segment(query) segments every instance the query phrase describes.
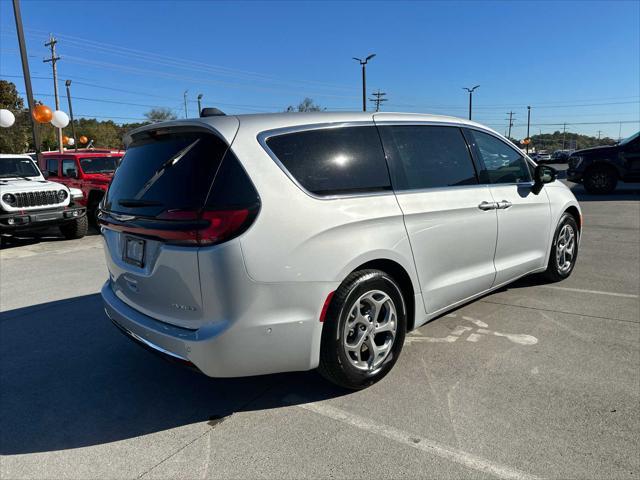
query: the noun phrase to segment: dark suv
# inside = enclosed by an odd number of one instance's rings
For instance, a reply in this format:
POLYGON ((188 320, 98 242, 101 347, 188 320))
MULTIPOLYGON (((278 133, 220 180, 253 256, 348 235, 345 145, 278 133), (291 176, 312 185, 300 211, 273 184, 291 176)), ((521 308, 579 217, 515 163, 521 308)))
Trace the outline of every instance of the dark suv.
POLYGON ((581 183, 589 193, 603 194, 612 192, 619 181, 626 182, 640 182, 640 131, 615 145, 595 147, 576 151, 571 154, 568 162, 567 179, 572 182, 581 183))

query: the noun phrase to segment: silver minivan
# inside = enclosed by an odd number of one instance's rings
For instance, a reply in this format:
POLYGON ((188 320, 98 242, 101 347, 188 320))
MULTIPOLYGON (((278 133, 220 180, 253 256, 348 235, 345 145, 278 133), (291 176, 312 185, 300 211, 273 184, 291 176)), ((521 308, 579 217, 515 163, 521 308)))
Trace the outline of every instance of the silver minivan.
POLYGON ((103 200, 100 220, 110 278, 101 290, 107 315, 122 332, 144 346, 214 377, 232 377, 316 369, 336 384, 353 389, 364 388, 387 374, 399 357, 406 333, 447 311, 530 273, 541 272, 552 282, 569 277, 576 263, 581 228, 581 211, 575 197, 548 166, 537 166, 503 136, 481 125, 457 118, 414 114, 321 112, 229 116, 221 115, 149 125, 133 131, 126 137, 127 151, 103 200))

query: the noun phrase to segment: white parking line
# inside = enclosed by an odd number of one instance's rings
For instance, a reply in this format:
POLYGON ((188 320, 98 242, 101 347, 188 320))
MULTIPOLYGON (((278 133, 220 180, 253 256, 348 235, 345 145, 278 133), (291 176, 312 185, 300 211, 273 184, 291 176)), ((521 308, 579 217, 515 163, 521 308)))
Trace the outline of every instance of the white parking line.
POLYGON ((301 399, 290 395, 285 400, 299 407, 323 416, 360 429, 386 438, 417 450, 450 460, 467 468, 486 473, 501 479, 534 480, 540 478, 517 469, 502 465, 466 452, 443 445, 431 440, 417 436, 389 426, 378 424, 373 421, 325 404, 315 403, 300 403, 301 399))
POLYGON ((539 287, 544 288, 584 293, 603 295, 626 298, 639 298, 639 295, 633 294, 621 293, 611 292, 592 290, 573 288, 556 286, 546 285, 539 285, 539 287))

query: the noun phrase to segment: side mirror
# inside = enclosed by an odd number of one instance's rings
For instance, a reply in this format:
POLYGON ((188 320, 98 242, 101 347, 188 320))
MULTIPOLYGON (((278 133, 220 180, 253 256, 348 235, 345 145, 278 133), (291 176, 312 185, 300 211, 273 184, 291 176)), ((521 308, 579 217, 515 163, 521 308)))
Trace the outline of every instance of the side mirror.
POLYGON ((556 180, 557 176, 557 171, 553 168, 547 165, 537 165, 534 171, 534 183, 532 191, 535 195, 539 194, 543 187, 545 183, 550 183, 556 180))
POLYGON ((49 171, 46 170, 42 172, 43 177, 46 179, 50 178, 49 177, 49 171))
POLYGON ((70 178, 76 179, 79 177, 78 172, 76 169, 67 169, 66 172, 66 176, 70 178))

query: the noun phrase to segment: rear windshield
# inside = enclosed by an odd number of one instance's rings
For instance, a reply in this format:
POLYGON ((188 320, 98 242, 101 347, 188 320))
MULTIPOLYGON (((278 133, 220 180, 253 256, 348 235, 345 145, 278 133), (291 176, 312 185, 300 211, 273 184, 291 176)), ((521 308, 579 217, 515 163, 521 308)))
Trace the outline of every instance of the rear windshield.
POLYGON ((110 173, 114 172, 116 168, 121 157, 86 157, 79 160, 81 165, 83 173, 110 173))
POLYGON ((105 199, 104 210, 120 213, 152 217, 168 210, 198 210, 202 208, 215 174, 228 147, 226 143, 214 135, 202 132, 177 132, 162 135, 152 132, 137 136, 127 150, 115 174, 105 199))

